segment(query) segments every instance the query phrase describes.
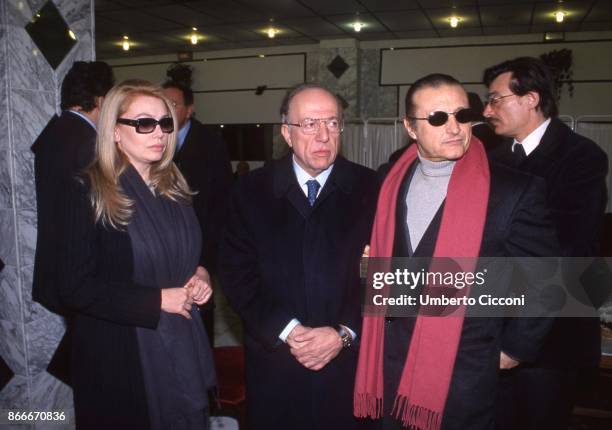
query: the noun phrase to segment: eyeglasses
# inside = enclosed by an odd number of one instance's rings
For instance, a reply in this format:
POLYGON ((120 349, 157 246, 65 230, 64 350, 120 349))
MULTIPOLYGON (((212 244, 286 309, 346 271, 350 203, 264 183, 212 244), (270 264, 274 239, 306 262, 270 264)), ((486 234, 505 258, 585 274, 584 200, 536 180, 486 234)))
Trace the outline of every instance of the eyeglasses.
POLYGON ((135 119, 119 118, 117 119, 117 123, 123 124, 128 126, 135 127, 137 133, 142 134, 148 134, 153 132, 159 123, 160 128, 163 133, 170 133, 174 131, 174 120, 170 117, 164 117, 159 120, 152 118, 141 118, 134 120, 135 119))
POLYGON ((344 124, 343 121, 337 118, 329 118, 325 119, 317 118, 306 118, 296 123, 292 123, 286 122, 287 125, 300 127, 304 134, 314 134, 318 133, 320 129, 321 123, 324 123, 329 133, 338 134, 342 132, 344 124))
POLYGON ((515 96, 518 94, 507 94, 509 95, 500 96, 496 96, 490 97, 485 100, 485 105, 490 105, 491 107, 495 107, 499 105, 500 104, 502 99, 513 96, 515 96))
POLYGON ((451 112, 437 111, 430 113, 427 118, 411 117, 407 117, 408 119, 419 120, 427 120, 429 124, 436 127, 441 126, 447 123, 450 115, 454 115, 457 122, 462 123, 467 123, 475 120, 476 118, 475 112, 468 108, 462 108, 455 112, 451 112))

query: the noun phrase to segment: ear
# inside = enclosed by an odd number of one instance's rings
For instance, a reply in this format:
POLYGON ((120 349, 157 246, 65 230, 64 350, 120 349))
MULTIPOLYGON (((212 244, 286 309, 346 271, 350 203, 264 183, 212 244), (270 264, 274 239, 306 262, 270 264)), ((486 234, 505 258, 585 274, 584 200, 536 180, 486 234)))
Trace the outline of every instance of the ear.
POLYGON ((292 148, 291 135, 290 130, 288 125, 287 124, 283 124, 281 127, 281 133, 284 139, 290 148, 291 146, 292 148))
POLYGON ((415 132, 411 126, 409 121, 406 117, 403 121, 404 127, 406 130, 408 134, 413 140, 417 140, 417 137, 415 132))
POLYGON ((529 92, 528 92, 525 96, 527 100, 529 108, 535 109, 539 108, 540 101, 540 97, 539 93, 533 91, 529 92))
POLYGON ((193 104, 186 107, 186 112, 187 118, 191 118, 192 114, 193 115, 194 110, 194 106, 193 104))
POLYGON ((104 101, 104 96, 95 96, 94 100, 95 102, 95 106, 99 109, 101 109, 104 101))

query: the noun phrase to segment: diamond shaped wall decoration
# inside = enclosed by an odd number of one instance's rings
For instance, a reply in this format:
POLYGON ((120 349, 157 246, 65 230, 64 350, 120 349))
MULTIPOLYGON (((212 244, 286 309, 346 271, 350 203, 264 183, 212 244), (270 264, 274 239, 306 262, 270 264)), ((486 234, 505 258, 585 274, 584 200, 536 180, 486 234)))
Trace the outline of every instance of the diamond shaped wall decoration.
POLYGON ((48 1, 38 12, 34 14, 31 21, 24 27, 38 48, 52 68, 56 69, 71 49, 76 43, 76 39, 56 7, 52 1, 48 1))
POLYGON ((337 55, 327 67, 330 72, 338 79, 344 74, 349 67, 350 67, 340 55, 337 55))

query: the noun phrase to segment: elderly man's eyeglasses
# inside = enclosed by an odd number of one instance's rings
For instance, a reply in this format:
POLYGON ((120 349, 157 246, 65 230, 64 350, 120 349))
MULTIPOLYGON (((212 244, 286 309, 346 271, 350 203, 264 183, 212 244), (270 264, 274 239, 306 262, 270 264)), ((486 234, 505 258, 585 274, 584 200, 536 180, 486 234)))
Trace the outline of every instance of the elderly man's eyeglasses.
POLYGON ((174 128, 174 123, 172 117, 164 117, 159 120, 152 118, 141 118, 134 120, 135 119, 119 118, 117 119, 117 123, 127 125, 135 128, 136 133, 143 134, 148 134, 153 132, 159 123, 160 128, 163 133, 169 133, 173 132, 174 128))
POLYGON ((325 119, 319 118, 306 118, 296 123, 292 123, 286 122, 287 125, 300 127, 304 134, 316 134, 320 129, 321 123, 324 123, 329 133, 338 134, 342 132, 344 126, 343 121, 337 118, 329 118, 325 119))
POLYGON ((495 107, 499 105, 501 103, 502 99, 513 96, 518 95, 516 94, 507 94, 509 95, 497 96, 492 96, 488 97, 485 101, 485 105, 490 105, 491 107, 495 107))
POLYGON ((441 126, 447 123, 449 119, 450 115, 454 115, 457 122, 462 123, 467 123, 476 120, 476 115, 471 109, 467 108, 463 108, 455 112, 451 112, 437 111, 430 113, 427 118, 412 117, 408 116, 407 119, 418 120, 427 120, 429 124, 436 127, 441 126))

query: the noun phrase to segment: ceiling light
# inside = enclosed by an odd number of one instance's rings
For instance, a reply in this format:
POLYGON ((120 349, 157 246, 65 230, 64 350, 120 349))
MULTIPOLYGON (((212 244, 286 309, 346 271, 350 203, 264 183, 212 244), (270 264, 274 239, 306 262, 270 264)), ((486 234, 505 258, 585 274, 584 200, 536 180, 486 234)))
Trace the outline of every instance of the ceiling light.
POLYGON ((449 18, 450 25, 452 28, 456 28, 461 20, 461 18, 456 16, 453 16, 449 18))
POLYGON ((266 31, 269 38, 274 38, 277 33, 280 31, 272 27, 271 27, 266 31))
POLYGON ((562 11, 558 11, 554 14, 556 21, 556 22, 561 23, 563 22, 566 15, 568 15, 564 12, 562 11))
POLYGON ((68 33, 69 37, 74 40, 76 41, 77 39, 75 33, 71 30, 69 28, 68 33))
POLYGON ((196 27, 192 27, 192 29, 195 33, 197 30, 197 28, 196 27))
POLYGON ((124 51, 129 51, 130 47, 129 37, 126 35, 127 36, 123 36, 123 40, 124 39, 121 46, 124 51))
POLYGON ((365 25, 361 22, 358 21, 352 24, 352 25, 355 32, 360 32, 363 27, 364 29, 365 25))
POLYGON ((190 36, 190 40, 192 45, 196 45, 198 42, 198 35, 194 33, 190 36))

